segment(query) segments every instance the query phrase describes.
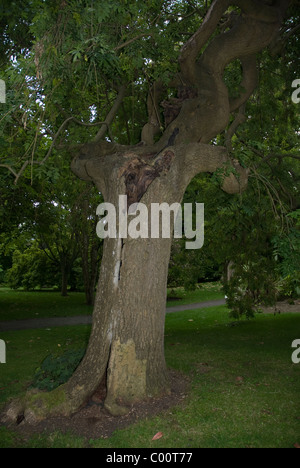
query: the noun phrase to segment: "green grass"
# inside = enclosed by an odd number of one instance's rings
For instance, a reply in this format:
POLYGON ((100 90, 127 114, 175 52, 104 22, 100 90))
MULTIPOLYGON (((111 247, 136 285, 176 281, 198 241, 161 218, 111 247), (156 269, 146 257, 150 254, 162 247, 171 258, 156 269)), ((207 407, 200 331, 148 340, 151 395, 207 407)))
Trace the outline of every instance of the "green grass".
MULTIPOLYGON (((63 435, 57 432, 50 435, 39 434, 26 441, 14 432, 0 426, 0 447, 53 447, 146 448, 187 448, 256 447, 293 448, 294 444, 300 443, 300 364, 293 364, 291 360, 292 349, 291 344, 294 339, 300 338, 300 314, 258 315, 255 320, 234 322, 229 317, 225 306, 169 314, 166 318, 165 347, 166 359, 169 366, 186 374, 191 379, 191 387, 188 396, 182 404, 154 417, 150 417, 125 429, 117 431, 109 439, 87 440, 69 434, 63 435), (155 442, 150 439, 159 431, 163 432, 163 437, 155 442)), ((7 365, 0 365, 0 406, 9 398, 23 393, 30 382, 36 368, 47 354, 82 348, 87 344, 90 329, 88 325, 38 330, 31 330, 2 333, 0 337, 7 342, 7 365)))
POLYGON ((173 306, 187 304, 191 304, 201 302, 205 302, 211 300, 220 299, 224 298, 224 293, 221 289, 221 283, 217 282, 213 283, 204 283, 200 285, 193 291, 186 291, 182 288, 168 289, 168 298, 170 298, 167 302, 167 306, 173 306), (171 299, 176 297, 176 301, 171 299))
POLYGON ((0 333, 0 338, 4 340, 6 344, 6 364, 0 364, 0 405, 12 395, 20 395, 29 386, 34 374, 36 368, 40 365, 42 360, 49 354, 59 354, 69 349, 80 349, 87 346, 90 330, 90 326, 72 326, 68 327, 47 328, 27 330, 14 332, 14 331, 0 333))
MULTIPOLYGON (((59 292, 51 291, 42 291, 26 292, 22 290, 13 290, 1 287, 0 290, 0 321, 20 320, 36 318, 57 317, 62 317, 82 315, 90 315, 92 312, 92 307, 86 305, 84 293, 69 293, 67 297, 62 297, 59 292)), ((184 288, 179 288, 168 290, 168 295, 172 298, 177 297, 177 300, 172 300, 167 302, 167 306, 195 303, 224 297, 219 283, 208 283, 200 286, 194 291, 185 291, 184 288)))
POLYGON ((11 290, 8 288, 0 288, 0 321, 19 320, 50 317, 61 317, 81 315, 87 315, 92 313, 92 307, 86 305, 84 293, 71 293, 66 297, 62 297, 59 292, 38 291, 30 292, 26 292, 22 290, 11 290))

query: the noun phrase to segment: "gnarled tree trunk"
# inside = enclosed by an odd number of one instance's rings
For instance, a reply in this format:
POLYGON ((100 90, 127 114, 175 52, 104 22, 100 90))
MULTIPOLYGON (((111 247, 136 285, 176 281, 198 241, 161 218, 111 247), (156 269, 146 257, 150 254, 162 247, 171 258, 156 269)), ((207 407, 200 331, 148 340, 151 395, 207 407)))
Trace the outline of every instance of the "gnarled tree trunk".
MULTIPOLYGON (((99 148, 99 144, 89 145, 87 154, 82 153, 73 161, 73 169, 79 176, 87 178, 87 174, 93 174, 93 179, 107 201, 118 207, 119 203, 119 195, 126 195, 131 202, 141 201, 147 207, 149 216, 149 238, 105 239, 103 256, 93 318, 93 328, 86 356, 66 388, 75 389, 76 400, 79 396, 78 388, 82 389, 82 399, 93 393, 103 378, 107 380, 107 396, 105 404, 112 414, 125 412, 127 406, 148 396, 155 396, 168 392, 168 382, 164 357, 164 330, 167 280, 171 243, 171 239, 153 239, 150 235, 151 203, 180 203, 188 183, 195 174, 202 170, 213 171, 227 161, 227 154, 224 149, 201 144, 193 144, 167 148, 157 155, 149 148, 150 153, 143 148, 133 148, 128 152, 111 154, 107 161, 107 155, 94 157, 99 148), (193 162, 195 150, 198 154, 197 163, 193 162), (153 178, 154 167, 162 169, 157 169, 153 178)), ((247 177, 244 173, 239 181, 234 178, 235 190, 244 189, 247 177)))

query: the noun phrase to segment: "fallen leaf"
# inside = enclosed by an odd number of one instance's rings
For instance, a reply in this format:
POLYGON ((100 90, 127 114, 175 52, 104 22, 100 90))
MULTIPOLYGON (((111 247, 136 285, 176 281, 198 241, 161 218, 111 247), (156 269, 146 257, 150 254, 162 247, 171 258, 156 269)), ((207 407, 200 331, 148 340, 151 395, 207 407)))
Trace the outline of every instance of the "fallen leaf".
POLYGON ((163 433, 161 432, 157 432, 159 433, 156 433, 152 439, 153 440, 157 440, 163 437, 163 433))
POLYGON ((264 409, 260 412, 267 415, 272 415, 272 412, 268 409, 264 409))

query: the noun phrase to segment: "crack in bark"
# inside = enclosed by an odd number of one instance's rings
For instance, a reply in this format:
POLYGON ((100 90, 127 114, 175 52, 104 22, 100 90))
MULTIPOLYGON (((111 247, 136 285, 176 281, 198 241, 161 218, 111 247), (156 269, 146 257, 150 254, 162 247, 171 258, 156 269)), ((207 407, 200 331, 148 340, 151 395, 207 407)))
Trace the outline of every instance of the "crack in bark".
POLYGON ((113 281, 115 289, 118 287, 118 284, 120 280, 121 259, 122 251, 122 240, 123 239, 119 238, 117 243, 116 260, 115 266, 114 268, 113 281))
POLYGON ((123 251, 125 243, 123 239, 121 239, 121 247, 120 258, 119 271, 118 280, 120 283, 121 275, 121 270, 123 262, 123 253, 124 253, 123 251))

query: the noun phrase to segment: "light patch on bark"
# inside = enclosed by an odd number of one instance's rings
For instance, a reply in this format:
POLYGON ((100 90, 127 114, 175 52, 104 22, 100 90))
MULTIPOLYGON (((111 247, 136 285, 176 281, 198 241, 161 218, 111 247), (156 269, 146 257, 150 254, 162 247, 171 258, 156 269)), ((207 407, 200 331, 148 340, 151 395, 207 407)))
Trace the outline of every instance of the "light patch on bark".
POLYGON ((146 396, 146 372, 147 360, 142 360, 137 358, 135 344, 131 338, 125 343, 121 343, 119 339, 112 343, 111 353, 107 375, 107 382, 108 396, 105 403, 105 407, 113 414, 124 414, 130 409, 125 407, 137 401, 146 396))
POLYGON ((114 288, 117 289, 118 287, 120 276, 121 259, 122 245, 122 240, 120 237, 118 240, 116 254, 115 265, 114 269, 113 280, 114 288))
POLYGON ((113 334, 113 327, 111 323, 110 324, 108 328, 107 335, 108 342, 111 343, 113 334))

